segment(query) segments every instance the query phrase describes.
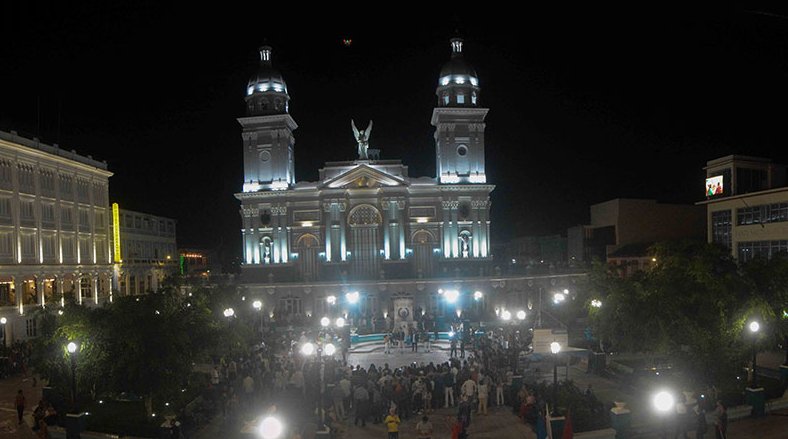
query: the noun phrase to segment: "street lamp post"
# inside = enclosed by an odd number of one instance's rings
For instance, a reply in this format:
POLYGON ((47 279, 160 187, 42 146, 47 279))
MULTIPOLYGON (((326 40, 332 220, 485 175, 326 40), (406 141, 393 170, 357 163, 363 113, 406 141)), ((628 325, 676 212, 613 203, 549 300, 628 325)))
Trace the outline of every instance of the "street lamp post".
POLYGON ((557 391, 558 381, 557 374, 558 354, 561 349, 560 343, 554 341, 550 345, 550 349, 554 357, 554 377, 552 397, 553 408, 552 409, 552 417, 558 416, 557 403, 557 391))
POLYGON ((653 404, 657 411, 663 418, 662 422, 663 424, 663 437, 667 438, 668 434, 668 420, 675 403, 673 395, 667 391, 660 391, 653 396, 653 404))
MULTIPOLYGON (((308 341, 302 346, 301 351, 302 354, 308 357, 316 354, 316 363, 318 367, 318 426, 321 430, 325 428, 324 403, 324 387, 323 378, 325 371, 325 359, 322 354, 324 353, 332 358, 336 351, 336 347, 331 343, 322 344, 318 342, 317 346, 308 341)), ((337 321, 337 326, 339 326, 340 321, 337 321)))
POLYGON ((76 358, 75 358, 79 348, 78 344, 72 341, 67 344, 67 351, 69 355, 71 370, 71 386, 72 406, 75 412, 78 410, 77 394, 76 379, 76 358))
POLYGON ((756 346, 757 342, 757 335, 760 329, 760 325, 757 321, 753 321, 748 324, 749 329, 752 334, 752 369, 751 388, 756 389, 757 387, 757 350, 756 346))
POLYGON ((255 300, 252 305, 254 309, 256 309, 260 315, 260 330, 261 336, 262 338, 263 326, 263 316, 262 309, 263 305, 262 301, 258 300, 255 300))

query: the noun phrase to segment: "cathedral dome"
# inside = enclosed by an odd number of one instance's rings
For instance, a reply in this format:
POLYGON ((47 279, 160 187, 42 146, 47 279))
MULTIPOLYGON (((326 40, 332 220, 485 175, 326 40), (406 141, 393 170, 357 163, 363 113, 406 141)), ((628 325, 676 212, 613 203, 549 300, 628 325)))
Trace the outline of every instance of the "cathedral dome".
POLYGON ((264 46, 259 48, 260 56, 260 66, 257 73, 251 77, 248 83, 246 93, 247 111, 248 115, 260 115, 283 114, 289 112, 289 97, 286 84, 281 74, 272 65, 271 58, 272 48, 268 46, 264 46))
POLYGON ((451 43, 452 53, 451 58, 441 69, 436 92, 439 98, 439 106, 477 106, 480 89, 477 75, 475 69, 466 62, 463 55, 463 40, 459 38, 452 38, 451 43))

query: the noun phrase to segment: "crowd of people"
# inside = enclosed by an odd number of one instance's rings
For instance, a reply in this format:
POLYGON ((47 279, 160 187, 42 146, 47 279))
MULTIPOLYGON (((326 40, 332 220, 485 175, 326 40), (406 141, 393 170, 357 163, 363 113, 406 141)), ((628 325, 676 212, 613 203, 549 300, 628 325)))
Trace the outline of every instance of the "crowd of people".
MULTIPOLYGON (((421 438, 430 437, 431 422, 429 418, 437 409, 450 408, 455 411, 447 427, 459 438, 465 437, 473 415, 486 416, 491 406, 510 406, 517 412, 528 401, 536 411, 536 398, 524 388, 517 387, 517 355, 512 353, 514 347, 525 343, 517 333, 495 332, 479 335, 474 328, 457 326, 450 333, 451 345, 460 349, 452 349, 448 359, 442 363, 420 362, 397 367, 387 363, 365 367, 349 364, 340 352, 332 356, 306 356, 300 353, 301 346, 308 342, 321 346, 331 342, 337 346, 346 345, 345 341, 333 333, 322 330, 309 333, 268 333, 265 342, 251 354, 231 359, 219 359, 212 370, 211 383, 217 403, 225 420, 236 428, 242 428, 240 421, 244 413, 253 414, 261 407, 275 405, 278 413, 296 419, 316 419, 321 407, 327 424, 337 433, 351 423, 363 428, 369 423, 384 424, 389 433, 398 433, 398 423, 414 418, 421 427, 421 438), (321 382, 323 386, 322 399, 320 389, 321 382)), ((386 351, 396 341, 398 349, 417 351, 420 340, 428 350, 428 339, 436 339, 438 334, 402 328, 386 336, 386 351)))

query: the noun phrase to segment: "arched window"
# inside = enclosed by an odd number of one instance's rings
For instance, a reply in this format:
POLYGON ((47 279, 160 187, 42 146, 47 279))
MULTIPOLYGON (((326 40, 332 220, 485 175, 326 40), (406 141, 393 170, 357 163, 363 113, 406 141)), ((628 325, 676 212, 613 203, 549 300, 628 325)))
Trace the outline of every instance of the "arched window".
POLYGON ((273 252, 272 240, 270 236, 265 236, 260 239, 260 251, 261 259, 264 264, 270 264, 272 260, 272 250, 273 252))

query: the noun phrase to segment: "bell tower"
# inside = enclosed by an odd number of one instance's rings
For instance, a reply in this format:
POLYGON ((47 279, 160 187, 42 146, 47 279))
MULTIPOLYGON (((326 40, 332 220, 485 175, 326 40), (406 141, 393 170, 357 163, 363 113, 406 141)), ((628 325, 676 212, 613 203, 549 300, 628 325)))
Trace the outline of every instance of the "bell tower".
POLYGON ((476 72, 465 60, 463 54, 463 39, 455 38, 450 41, 451 45, 451 58, 443 67, 440 74, 436 91, 438 102, 436 107, 433 111, 431 124, 437 128, 434 135, 436 148, 436 176, 440 184, 475 183, 486 183, 484 144, 485 119, 488 109, 481 107, 479 81, 476 72))
POLYGON ((242 134, 244 153, 244 175, 243 192, 254 192, 268 190, 282 190, 290 188, 295 184, 294 167, 294 139, 293 132, 298 126, 289 114, 289 97, 286 84, 282 76, 271 64, 272 49, 268 46, 264 46, 259 49, 260 65, 257 74, 250 78, 246 91, 246 116, 238 119, 242 127, 242 134))

